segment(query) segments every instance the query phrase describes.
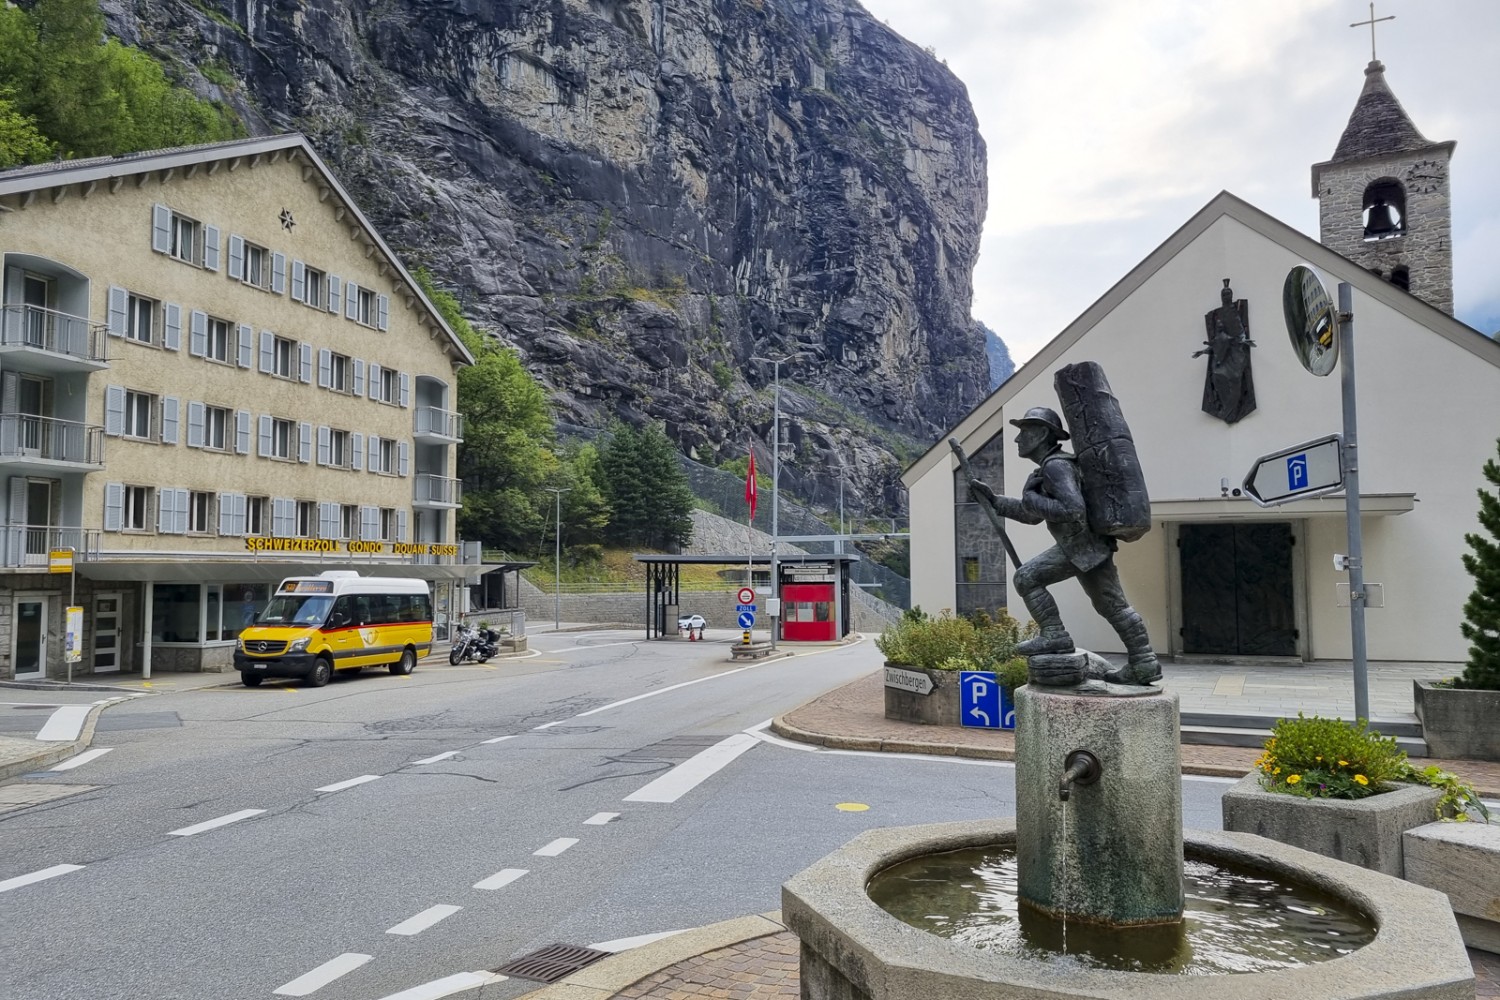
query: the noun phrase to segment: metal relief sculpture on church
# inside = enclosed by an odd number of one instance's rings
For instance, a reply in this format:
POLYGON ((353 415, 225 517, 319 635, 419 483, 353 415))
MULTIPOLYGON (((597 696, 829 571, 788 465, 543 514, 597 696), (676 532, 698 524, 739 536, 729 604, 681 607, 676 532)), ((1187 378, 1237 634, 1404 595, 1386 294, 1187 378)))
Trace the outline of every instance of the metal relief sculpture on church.
POLYGON ((1206 336, 1205 347, 1193 354, 1194 358, 1204 355, 1209 357, 1201 410, 1232 425, 1256 408, 1251 366, 1250 349, 1256 346, 1249 336, 1248 300, 1234 300, 1229 278, 1224 278, 1221 293, 1221 306, 1205 314, 1206 336))

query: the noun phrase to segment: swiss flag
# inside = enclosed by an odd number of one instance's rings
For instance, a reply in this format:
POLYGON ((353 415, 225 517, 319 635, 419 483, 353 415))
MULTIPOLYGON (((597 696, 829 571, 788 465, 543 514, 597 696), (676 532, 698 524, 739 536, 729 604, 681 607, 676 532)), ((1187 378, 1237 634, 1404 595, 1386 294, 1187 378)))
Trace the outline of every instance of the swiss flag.
POLYGON ((754 453, 750 452, 747 478, 745 488, 745 499, 749 508, 749 517, 753 522, 757 498, 757 490, 754 453))

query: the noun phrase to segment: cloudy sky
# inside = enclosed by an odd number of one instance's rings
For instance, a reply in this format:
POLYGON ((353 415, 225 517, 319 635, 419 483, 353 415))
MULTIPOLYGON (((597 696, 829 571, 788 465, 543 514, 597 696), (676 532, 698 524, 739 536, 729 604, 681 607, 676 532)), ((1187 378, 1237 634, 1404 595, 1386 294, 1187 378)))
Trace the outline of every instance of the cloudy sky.
MULTIPOLYGON (((1227 190, 1316 238, 1317 205, 1310 195, 1310 165, 1330 158, 1363 84, 1371 30, 1347 26, 1370 16, 1366 0, 861 0, 866 8, 910 40, 933 49, 966 84, 988 148, 989 209, 975 282, 974 315, 1002 335, 1017 363, 1026 360, 1222 189, 1227 190)), ((1389 85, 1423 134, 1433 141, 1457 140, 1452 177, 1456 316, 1489 334, 1500 329, 1500 91, 1500 0, 1378 0, 1375 14, 1398 19, 1378 25, 1377 46, 1389 85)))

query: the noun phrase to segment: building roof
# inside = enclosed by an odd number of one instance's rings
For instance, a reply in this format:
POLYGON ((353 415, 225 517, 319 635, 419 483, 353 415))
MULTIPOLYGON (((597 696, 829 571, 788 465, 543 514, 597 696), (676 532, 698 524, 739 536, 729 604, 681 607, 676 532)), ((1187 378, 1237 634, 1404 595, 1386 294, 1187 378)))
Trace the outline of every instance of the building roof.
POLYGON ((338 207, 351 217, 355 236, 361 236, 408 288, 410 304, 418 306, 429 322, 445 336, 452 354, 465 363, 473 364, 475 359, 352 198, 303 134, 287 134, 75 160, 64 160, 0 170, 0 198, 11 195, 33 195, 44 190, 78 184, 92 187, 104 182, 114 190, 124 178, 157 171, 169 174, 179 171, 189 175, 204 166, 247 158, 255 162, 276 162, 284 156, 304 163, 304 180, 317 179, 338 207))
POLYGON ((1433 142, 1422 135, 1388 85, 1384 76, 1384 63, 1373 59, 1365 69, 1365 82, 1331 160, 1312 165, 1312 196, 1319 197, 1319 177, 1323 168, 1356 161, 1405 153, 1444 150, 1450 155, 1457 144, 1453 141, 1433 142))

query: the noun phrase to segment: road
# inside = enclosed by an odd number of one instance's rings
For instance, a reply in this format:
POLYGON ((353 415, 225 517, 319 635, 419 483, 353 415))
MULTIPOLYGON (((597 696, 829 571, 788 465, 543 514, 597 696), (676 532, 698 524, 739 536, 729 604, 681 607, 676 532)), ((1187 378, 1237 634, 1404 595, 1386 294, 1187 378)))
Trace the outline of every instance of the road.
MULTIPOLYGON (((999 763, 820 751, 780 742, 762 728, 771 717, 879 666, 871 642, 746 665, 727 661, 727 631, 709 643, 645 642, 632 632, 533 635, 534 657, 481 666, 421 668, 410 679, 370 672, 316 690, 297 686, 222 687, 143 698, 105 710, 93 745, 111 752, 33 783, 75 793, 0 816, 0 913, 6 929, 0 988, 2 1000, 190 1000, 314 995, 319 1000, 406 1000, 448 995, 497 1000, 536 990, 540 983, 487 972, 543 946, 609 944, 777 908, 782 881, 866 828, 1013 814, 1012 769, 999 763)), ((1186 779, 1184 813, 1188 826, 1218 828, 1221 781, 1186 779)))

